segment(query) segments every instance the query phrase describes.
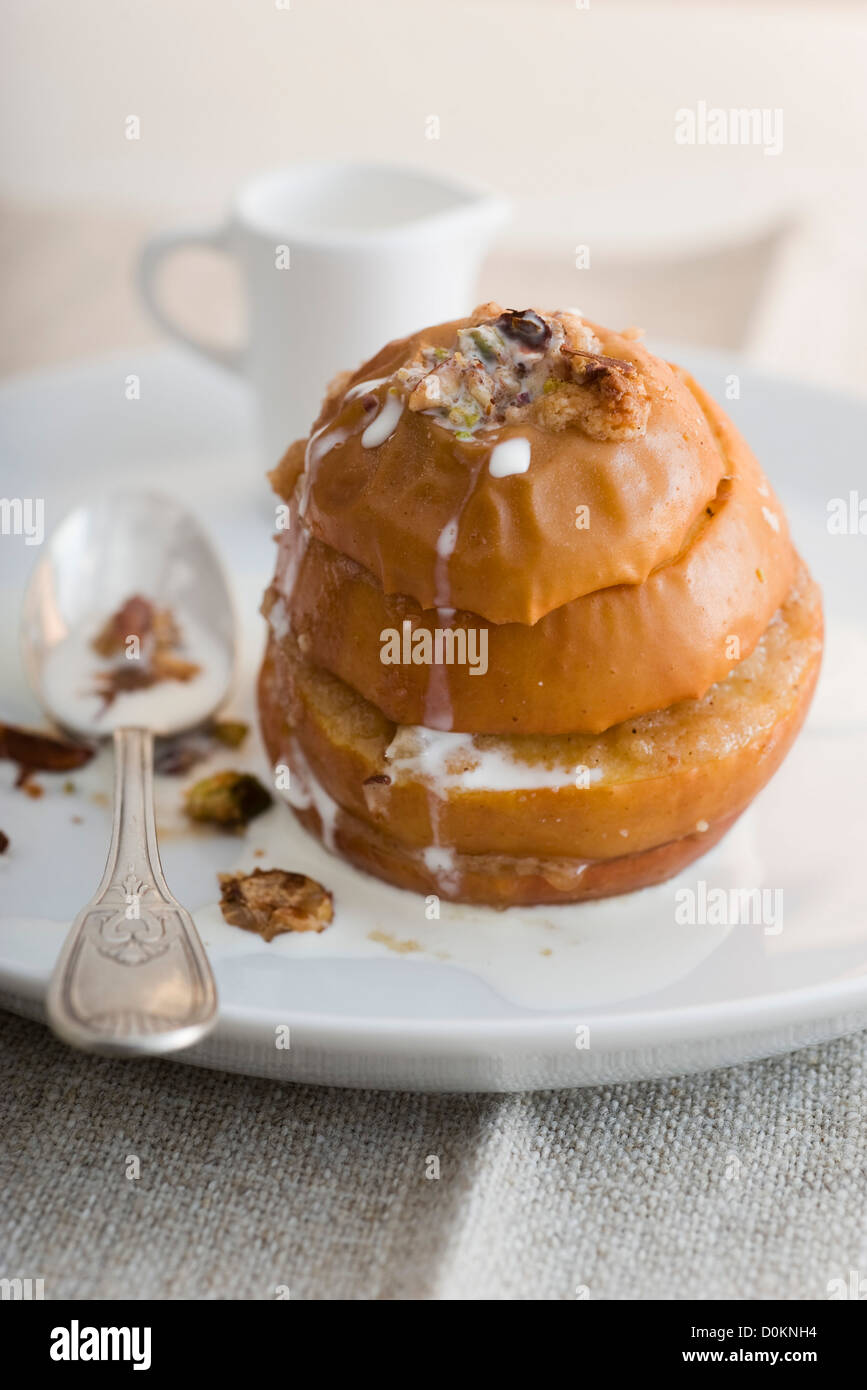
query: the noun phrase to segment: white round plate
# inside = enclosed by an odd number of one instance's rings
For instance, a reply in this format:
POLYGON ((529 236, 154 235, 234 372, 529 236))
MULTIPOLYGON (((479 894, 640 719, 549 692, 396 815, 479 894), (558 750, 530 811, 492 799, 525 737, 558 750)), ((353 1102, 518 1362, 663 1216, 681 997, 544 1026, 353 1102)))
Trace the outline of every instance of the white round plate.
MULTIPOLYGON (((860 862, 867 846, 867 744, 864 713, 867 640, 863 603, 867 536, 828 532, 828 503, 858 487, 867 404, 764 377, 728 358, 685 352, 679 355, 734 414, 786 503, 796 538, 824 587, 829 630, 825 669, 807 727, 778 776, 720 846, 671 883, 594 905, 496 912, 443 904, 439 919, 428 920, 425 901, 352 871, 304 834, 281 803, 239 838, 187 828, 178 809, 184 779, 159 779, 158 808, 164 866, 171 889, 194 913, 215 968, 221 1002, 218 1031, 179 1060, 261 1075, 345 1086, 475 1091, 565 1087, 701 1070, 788 1050, 867 1026, 867 889, 860 862), (218 871, 258 865, 305 870, 334 891, 335 922, 325 933, 284 936, 271 943, 223 923, 215 902, 218 871), (761 920, 741 925, 726 923, 737 890, 763 889, 761 920), (732 373, 740 377, 740 399, 724 401, 732 373), (693 901, 701 923, 681 921, 693 901)), ((195 509, 225 557, 246 631, 243 673, 231 712, 252 717, 252 684, 265 633, 257 602, 273 567, 273 509, 253 440, 250 404, 240 384, 171 351, 134 354, 10 382, 0 389, 5 496, 43 499, 47 532, 77 500, 130 481, 168 490, 195 509), (129 376, 140 379, 140 400, 126 399, 129 376)), ((67 923, 92 893, 101 875, 109 833, 110 764, 103 753, 63 791, 64 777, 39 777, 45 793, 38 801, 15 789, 12 765, 0 763, 0 826, 12 841, 0 863, 0 1005, 36 1016, 67 923)), ((0 718, 33 723, 39 716, 17 662, 17 618, 23 586, 39 551, 21 536, 3 535, 0 546, 0 718)), ((241 755, 225 753, 220 762, 269 772, 255 734, 241 755)))

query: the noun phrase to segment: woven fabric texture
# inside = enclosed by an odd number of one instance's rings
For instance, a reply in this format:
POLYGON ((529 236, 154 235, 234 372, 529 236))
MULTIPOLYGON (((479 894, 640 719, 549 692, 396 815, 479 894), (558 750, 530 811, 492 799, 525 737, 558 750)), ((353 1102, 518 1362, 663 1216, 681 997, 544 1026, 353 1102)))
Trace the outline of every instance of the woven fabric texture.
POLYGON ((2 1165, 0 1275, 45 1280, 45 1297, 201 1299, 302 1299, 483 1300, 828 1298, 829 1281, 867 1272, 867 1072, 864 1034, 779 1059, 686 1079, 514 1096, 433 1096, 321 1089, 220 1074, 166 1062, 121 1063, 74 1054, 36 1024, 2 1013, 0 1024, 0 1154, 2 1165))

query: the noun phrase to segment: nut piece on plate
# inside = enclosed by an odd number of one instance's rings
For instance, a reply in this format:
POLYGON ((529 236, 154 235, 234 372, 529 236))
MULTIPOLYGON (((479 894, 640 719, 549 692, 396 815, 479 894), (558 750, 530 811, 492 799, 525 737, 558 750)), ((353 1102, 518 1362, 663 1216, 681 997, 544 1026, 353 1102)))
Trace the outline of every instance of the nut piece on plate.
POLYGON ((249 725, 245 722, 237 720, 215 720, 209 727, 209 731, 215 740, 227 747, 238 748, 244 741, 249 731, 249 725))
POLYGON ((213 823, 231 829, 242 829, 253 819, 268 809, 272 803, 272 796, 256 777, 250 774, 227 770, 216 773, 197 782, 186 792, 184 810, 193 821, 213 823))
POLYGON ((82 767, 94 757, 94 748, 9 724, 0 723, 0 760, 9 760, 18 764, 19 771, 15 786, 25 787, 34 772, 68 772, 82 767))
POLYGON ((276 935, 291 932, 322 931, 333 920, 333 896, 316 881, 302 874, 277 869, 265 870, 256 867, 250 875, 221 873, 219 877, 221 889, 221 910, 226 923, 257 933, 270 942, 276 935))

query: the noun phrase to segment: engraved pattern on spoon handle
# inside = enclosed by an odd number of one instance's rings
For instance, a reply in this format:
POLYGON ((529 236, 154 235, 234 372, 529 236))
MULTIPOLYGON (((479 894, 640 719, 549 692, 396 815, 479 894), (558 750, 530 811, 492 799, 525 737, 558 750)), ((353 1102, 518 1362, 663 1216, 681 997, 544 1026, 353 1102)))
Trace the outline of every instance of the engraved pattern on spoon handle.
POLYGON ((166 1052, 190 1045, 207 1032, 216 1019, 216 992, 211 969, 190 914, 172 896, 165 881, 158 851, 153 805, 153 740, 148 729, 126 728, 115 731, 115 794, 112 838, 104 875, 95 896, 76 917, 56 963, 47 998, 48 1021, 65 1041, 88 1050, 115 1052, 166 1052))

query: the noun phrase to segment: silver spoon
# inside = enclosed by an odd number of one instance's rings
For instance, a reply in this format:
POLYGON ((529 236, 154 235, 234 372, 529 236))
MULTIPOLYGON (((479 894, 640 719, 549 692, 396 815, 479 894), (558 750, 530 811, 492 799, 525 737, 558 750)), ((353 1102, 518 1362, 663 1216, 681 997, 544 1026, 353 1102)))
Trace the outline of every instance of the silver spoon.
MULTIPOLYGON (((70 512, 51 537, 25 593, 21 631, 23 659, 34 692, 49 715, 71 734, 93 740, 113 735, 115 755, 114 821, 106 868, 95 897, 76 916, 53 970, 46 1002, 48 1021, 63 1041, 86 1050, 117 1054, 160 1054, 187 1047, 209 1032, 216 1020, 216 989, 210 965, 190 914, 170 895, 160 863, 153 807, 152 736, 174 734, 201 723, 220 705, 230 684, 235 660, 235 624, 231 599, 218 559, 198 523, 169 496, 127 491, 70 512), (201 671, 187 682, 167 681, 120 695, 109 705, 93 691, 100 660, 90 644, 100 628, 133 595, 142 595, 173 616, 190 657, 201 671)), ((135 641, 126 640, 126 654, 135 659, 135 641)))

